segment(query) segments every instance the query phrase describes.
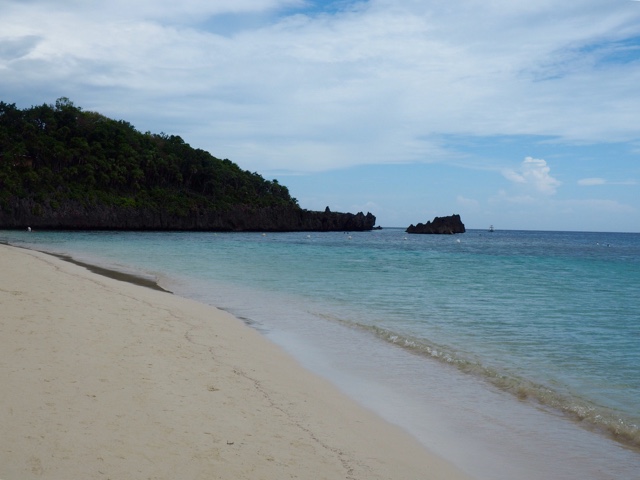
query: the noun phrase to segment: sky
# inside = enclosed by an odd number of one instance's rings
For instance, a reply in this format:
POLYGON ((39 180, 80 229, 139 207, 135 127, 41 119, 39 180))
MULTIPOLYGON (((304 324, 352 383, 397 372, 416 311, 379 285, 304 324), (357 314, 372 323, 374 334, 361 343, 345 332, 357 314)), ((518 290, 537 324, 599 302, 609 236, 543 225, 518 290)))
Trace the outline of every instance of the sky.
POLYGON ((640 1, 628 0, 324 0, 0 0, 0 101, 26 108, 67 97, 78 107, 130 122, 140 131, 181 136, 187 143, 286 186, 304 209, 373 213, 382 227, 402 227, 457 213, 468 228, 640 232, 640 1))

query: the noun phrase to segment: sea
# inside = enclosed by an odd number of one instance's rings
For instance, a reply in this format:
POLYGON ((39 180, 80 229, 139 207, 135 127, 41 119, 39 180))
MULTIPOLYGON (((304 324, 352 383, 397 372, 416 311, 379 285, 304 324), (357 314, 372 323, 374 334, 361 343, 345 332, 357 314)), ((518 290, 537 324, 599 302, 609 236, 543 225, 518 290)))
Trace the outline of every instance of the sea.
POLYGON ((280 233, 17 231, 0 231, 0 242, 68 256, 72 259, 154 280, 166 290, 227 310, 291 354, 302 366, 325 378, 356 401, 411 434, 428 448, 479 480, 640 479, 640 233, 610 233, 486 230, 471 230, 459 235, 409 235, 402 229, 386 228, 367 232, 308 232, 280 233))

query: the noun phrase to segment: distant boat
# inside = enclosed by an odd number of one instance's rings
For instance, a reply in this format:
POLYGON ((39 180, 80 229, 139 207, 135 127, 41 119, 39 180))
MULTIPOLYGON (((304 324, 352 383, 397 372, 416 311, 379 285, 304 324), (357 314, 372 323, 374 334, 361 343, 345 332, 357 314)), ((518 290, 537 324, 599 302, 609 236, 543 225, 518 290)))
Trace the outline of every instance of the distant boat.
POLYGON ((492 225, 491 224, 488 231, 490 232, 494 232, 494 226, 492 225))

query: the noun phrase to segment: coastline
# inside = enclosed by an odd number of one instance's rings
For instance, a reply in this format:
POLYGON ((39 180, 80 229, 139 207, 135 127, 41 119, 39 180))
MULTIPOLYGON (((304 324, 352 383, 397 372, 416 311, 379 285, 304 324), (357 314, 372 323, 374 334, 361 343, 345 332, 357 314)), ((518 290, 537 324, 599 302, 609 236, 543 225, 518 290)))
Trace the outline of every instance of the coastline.
POLYGON ((353 401, 328 382, 303 369, 294 359, 235 317, 216 308, 148 287, 124 282, 106 272, 90 272, 87 266, 32 250, 0 245, 0 296, 2 303, 0 366, 3 372, 0 419, 5 428, 0 445, 0 476, 3 480, 37 478, 186 478, 253 479, 308 478, 311 471, 314 478, 391 479, 413 478, 456 480, 470 478, 453 465, 426 450, 416 439, 353 401))

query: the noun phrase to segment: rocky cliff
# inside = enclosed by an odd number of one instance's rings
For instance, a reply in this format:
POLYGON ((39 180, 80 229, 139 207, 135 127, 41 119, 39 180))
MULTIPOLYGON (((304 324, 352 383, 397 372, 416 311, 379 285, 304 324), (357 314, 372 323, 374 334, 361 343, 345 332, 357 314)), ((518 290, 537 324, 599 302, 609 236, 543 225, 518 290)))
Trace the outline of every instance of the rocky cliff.
POLYGON ((360 212, 356 214, 332 212, 327 208, 324 212, 312 211, 286 206, 258 207, 235 205, 226 209, 196 209, 185 215, 172 214, 161 209, 105 205, 100 204, 86 205, 76 201, 66 201, 53 207, 48 204, 37 203, 28 199, 14 199, 11 203, 0 210, 0 228, 11 229, 31 228, 36 229, 95 230, 172 230, 195 231, 268 231, 272 232, 295 231, 361 231, 370 230, 375 226, 376 217, 370 213, 364 214, 360 212))
POLYGON ((460 215, 454 213, 454 215, 443 217, 435 217, 433 221, 429 221, 425 224, 419 222, 415 227, 412 223, 406 230, 407 233, 426 234, 447 234, 464 233, 466 230, 464 225, 461 220, 460 215))

